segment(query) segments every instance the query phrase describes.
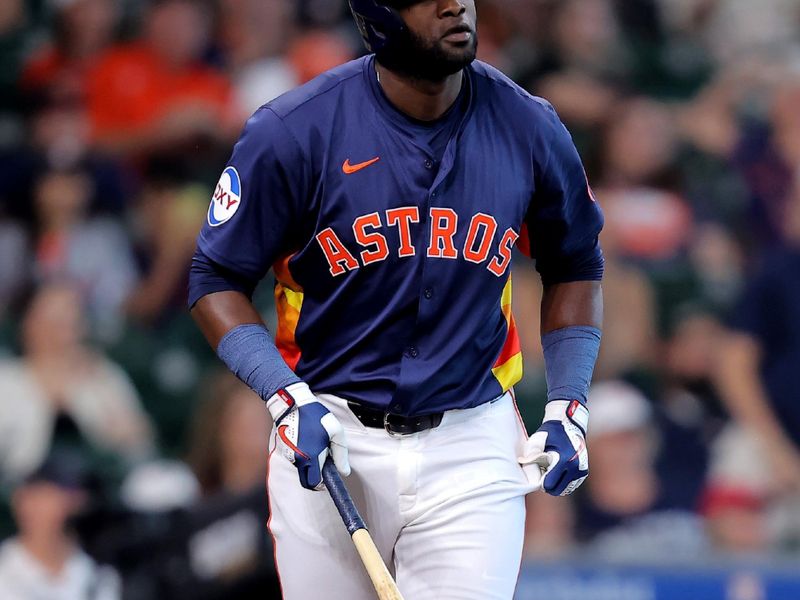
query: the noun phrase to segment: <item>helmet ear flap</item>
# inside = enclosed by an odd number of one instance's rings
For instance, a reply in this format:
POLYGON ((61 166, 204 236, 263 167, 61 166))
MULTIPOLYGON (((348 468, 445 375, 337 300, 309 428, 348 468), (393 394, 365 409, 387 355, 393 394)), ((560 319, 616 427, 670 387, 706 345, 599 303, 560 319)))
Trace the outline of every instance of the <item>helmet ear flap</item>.
POLYGON ((368 20, 359 14, 354 13, 354 19, 359 30, 367 46, 368 50, 373 50, 372 46, 376 45, 373 40, 379 40, 385 43, 386 35, 380 26, 374 21, 368 20))
POLYGON ((381 40, 383 44, 388 43, 387 35, 382 29, 374 23, 367 23, 365 24, 368 29, 368 35, 373 39, 377 39, 381 40))
POLYGON ((364 41, 365 45, 370 52, 379 52, 389 45, 393 37, 402 33, 406 27, 404 21, 393 7, 397 5, 409 5, 411 2, 396 2, 373 0, 349 0, 350 7, 356 23, 364 41))

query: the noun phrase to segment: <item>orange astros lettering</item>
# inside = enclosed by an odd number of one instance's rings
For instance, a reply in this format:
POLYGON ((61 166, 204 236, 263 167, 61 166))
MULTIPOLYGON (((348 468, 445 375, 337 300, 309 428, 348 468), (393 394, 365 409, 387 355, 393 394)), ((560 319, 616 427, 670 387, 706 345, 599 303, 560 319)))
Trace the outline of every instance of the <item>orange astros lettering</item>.
POLYGON ((352 174, 361 170, 379 161, 381 157, 376 157, 372 159, 361 163, 353 165, 350 164, 349 158, 342 164, 342 169, 345 174, 352 174))
MULTIPOLYGON (((430 207, 430 220, 426 225, 427 232, 411 226, 421 223, 419 208, 414 205, 387 209, 385 213, 377 211, 360 216, 354 220, 351 228, 352 234, 345 227, 340 228, 341 238, 332 227, 327 227, 315 236, 329 267, 330 274, 336 277, 369 265, 387 260, 393 254, 399 258, 414 257, 418 250, 413 237, 427 234, 429 241, 426 258, 458 260, 461 243, 459 233, 459 214, 449 207, 430 207), (353 239, 360 247, 360 252, 351 252, 347 246, 353 239)), ((512 227, 507 228, 498 241, 499 225, 494 216, 478 212, 470 219, 463 244, 463 259, 469 262, 482 265, 496 277, 501 277, 507 272, 512 260, 512 249, 520 236, 512 227)))

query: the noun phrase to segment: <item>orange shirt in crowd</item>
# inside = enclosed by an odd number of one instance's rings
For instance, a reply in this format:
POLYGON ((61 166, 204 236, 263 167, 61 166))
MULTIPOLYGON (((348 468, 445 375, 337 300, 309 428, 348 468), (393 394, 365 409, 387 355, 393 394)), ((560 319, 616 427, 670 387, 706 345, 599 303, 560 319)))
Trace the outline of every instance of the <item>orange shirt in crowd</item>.
POLYGON ((37 93, 49 90, 53 96, 59 99, 74 99, 82 102, 85 98, 88 74, 95 61, 71 59, 56 47, 46 47, 33 55, 27 62, 23 70, 20 81, 20 88, 28 93, 37 93))
POLYGON ((212 69, 202 64, 194 64, 179 70, 171 68, 144 44, 133 44, 115 48, 107 52, 98 62, 91 74, 88 89, 88 106, 95 139, 122 134, 156 126, 162 118, 171 113, 178 113, 182 107, 200 104, 213 113, 221 127, 227 126, 238 116, 234 108, 232 89, 227 79, 212 69))

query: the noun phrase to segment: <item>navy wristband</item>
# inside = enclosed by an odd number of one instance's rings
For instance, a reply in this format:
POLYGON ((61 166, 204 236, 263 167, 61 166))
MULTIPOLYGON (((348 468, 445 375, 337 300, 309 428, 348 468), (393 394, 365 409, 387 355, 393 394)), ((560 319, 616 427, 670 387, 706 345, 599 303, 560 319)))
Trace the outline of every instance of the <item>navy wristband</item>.
POLYGON ((577 400, 586 405, 593 370, 600 348, 601 331, 595 327, 585 326, 571 326, 542 335, 542 344, 544 356, 548 391, 547 400, 577 400))
POLYGON ((248 324, 235 327, 222 338, 216 350, 218 355, 233 373, 266 401, 279 390, 301 380, 288 366, 281 356, 265 326, 257 324, 248 324))

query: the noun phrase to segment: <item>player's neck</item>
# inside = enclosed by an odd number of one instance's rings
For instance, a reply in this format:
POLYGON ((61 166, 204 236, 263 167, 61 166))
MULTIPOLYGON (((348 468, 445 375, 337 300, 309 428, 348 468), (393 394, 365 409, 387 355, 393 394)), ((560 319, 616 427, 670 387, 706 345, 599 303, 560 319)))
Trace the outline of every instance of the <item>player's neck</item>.
POLYGON ((463 70, 440 81, 429 81, 408 77, 389 70, 379 64, 376 64, 378 80, 385 94, 391 103, 399 110, 413 118, 422 121, 432 121, 442 116, 455 102, 461 89, 463 78, 463 70))

